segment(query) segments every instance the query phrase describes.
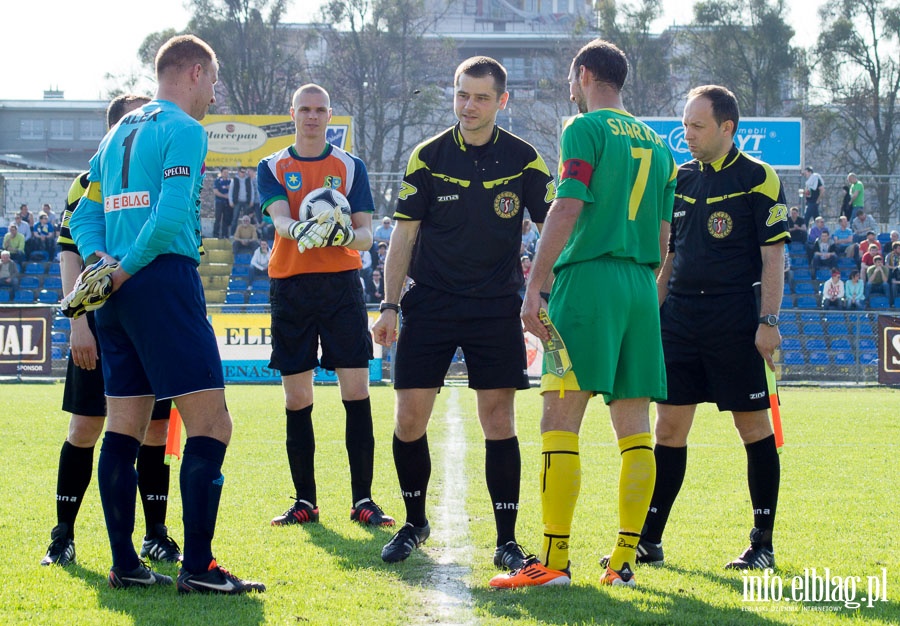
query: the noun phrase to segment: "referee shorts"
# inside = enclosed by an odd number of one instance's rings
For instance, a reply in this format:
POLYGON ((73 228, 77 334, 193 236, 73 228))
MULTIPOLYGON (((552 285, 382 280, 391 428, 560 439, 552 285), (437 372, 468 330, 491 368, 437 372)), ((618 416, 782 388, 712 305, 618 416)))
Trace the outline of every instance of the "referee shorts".
POLYGON ((270 281, 272 352, 269 367, 279 370, 284 375, 292 375, 312 370, 317 366, 330 370, 341 368, 368 368, 373 355, 373 344, 366 310, 364 294, 358 269, 342 272, 301 274, 285 278, 275 278, 270 281), (321 342, 321 360, 317 357, 321 342))
POLYGON ((402 324, 397 344, 394 371, 394 389, 426 389, 442 387, 447 372, 457 348, 462 348, 468 373, 468 386, 473 389, 528 389, 527 362, 523 332, 519 314, 522 299, 516 294, 491 298, 468 298, 415 284, 401 300, 402 324))
POLYGON ((662 403, 674 405, 691 405, 713 401, 720 411, 747 412, 765 409, 769 407, 764 361, 754 344, 758 325, 758 310, 754 293, 748 292, 734 294, 685 296, 669 293, 660 311, 663 344, 668 382, 668 398, 662 403))
POLYGON ((545 372, 542 378, 541 392, 578 389, 603 395, 606 404, 618 399, 647 398, 657 401, 666 397, 666 378, 659 327, 658 298, 654 272, 649 266, 611 257, 602 257, 566 266, 556 276, 547 311, 564 342, 572 362, 572 370, 564 380, 545 372))
POLYGON ((108 397, 132 397, 153 395, 163 400, 212 389, 224 389, 224 377, 215 334, 207 317, 203 287, 194 260, 181 255, 167 254, 158 257, 126 281, 95 314, 103 361, 103 373, 108 397))

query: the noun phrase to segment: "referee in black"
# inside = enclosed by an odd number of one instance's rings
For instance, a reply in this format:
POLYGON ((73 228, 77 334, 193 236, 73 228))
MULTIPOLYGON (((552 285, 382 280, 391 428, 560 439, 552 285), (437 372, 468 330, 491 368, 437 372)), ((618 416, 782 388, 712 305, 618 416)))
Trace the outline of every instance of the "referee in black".
MULTIPOLYGON (((527 208, 534 223, 541 225, 556 191, 554 181, 544 161, 531 145, 496 126, 496 116, 507 104, 506 71, 496 60, 486 57, 472 57, 458 66, 454 79, 454 110, 459 123, 416 147, 409 160, 394 217, 396 221, 385 265, 385 299, 373 330, 376 342, 389 347, 396 334, 397 314, 402 305, 403 322, 396 353, 394 386, 396 392, 394 460, 406 509, 406 523, 381 552, 385 562, 402 561, 430 535, 426 511, 426 496, 431 466, 426 430, 436 396, 457 347, 464 349, 470 387, 476 390, 478 415, 485 437, 485 473, 497 530, 495 566, 518 570, 526 558, 515 538, 521 467, 519 447, 515 429, 514 391, 529 388, 524 339, 519 313, 522 303, 519 292, 524 283, 520 260, 522 222, 527 208), (399 301, 407 273, 415 284, 399 301)), ((464 459, 458 471, 469 473, 464 459)))
POLYGON ((772 167, 739 151, 733 141, 740 118, 735 95, 722 86, 707 85, 691 90, 682 116, 686 141, 694 159, 679 168, 668 256, 658 279, 661 307, 661 327, 668 385, 668 399, 657 405, 656 446, 657 479, 638 553, 638 563, 663 563, 662 534, 685 475, 688 437, 698 402, 715 402, 720 411, 730 411, 747 453, 747 472, 754 522, 748 549, 725 566, 734 569, 774 569, 773 528, 779 489, 780 463, 767 410, 769 404, 764 367, 774 368, 773 352, 779 345, 778 315, 783 289, 784 246, 790 239, 784 191, 772 167), (761 282, 761 299, 754 291, 761 282))

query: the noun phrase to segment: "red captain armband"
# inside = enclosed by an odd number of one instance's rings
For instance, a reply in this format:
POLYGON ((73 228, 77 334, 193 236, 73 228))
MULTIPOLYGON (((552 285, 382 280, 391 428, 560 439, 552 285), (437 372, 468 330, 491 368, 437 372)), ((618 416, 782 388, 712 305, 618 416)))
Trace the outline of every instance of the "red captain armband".
POLYGON ((573 179, 577 180, 588 187, 593 172, 593 168, 591 164, 585 161, 578 159, 568 159, 563 164, 561 180, 568 179, 573 179))

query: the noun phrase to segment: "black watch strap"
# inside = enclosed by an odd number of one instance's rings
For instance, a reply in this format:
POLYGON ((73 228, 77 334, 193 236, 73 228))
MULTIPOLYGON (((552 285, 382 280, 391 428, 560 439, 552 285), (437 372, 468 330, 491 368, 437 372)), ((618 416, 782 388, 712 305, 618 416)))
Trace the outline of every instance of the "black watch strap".
POLYGON ((391 303, 382 301, 380 305, 379 312, 383 312, 386 310, 391 310, 396 312, 400 312, 400 308, 399 304, 391 303))

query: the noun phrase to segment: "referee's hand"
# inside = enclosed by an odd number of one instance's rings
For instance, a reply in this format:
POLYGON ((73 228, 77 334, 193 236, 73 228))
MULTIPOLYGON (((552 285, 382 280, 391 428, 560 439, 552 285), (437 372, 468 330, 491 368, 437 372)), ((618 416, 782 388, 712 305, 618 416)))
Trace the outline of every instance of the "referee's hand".
POLYGON ((777 326, 769 326, 766 324, 759 324, 755 339, 755 344, 758 351, 764 359, 768 367, 774 372, 775 366, 773 357, 775 349, 777 349, 781 342, 781 336, 777 326))
POLYGON ((372 328, 373 339, 377 343, 389 349, 397 337, 397 312, 386 308, 378 317, 372 328))
POLYGON ((547 304, 538 293, 531 291, 526 291, 521 310, 520 315, 524 328, 528 332, 532 334, 542 341, 546 341, 550 339, 550 333, 540 320, 538 313, 541 308, 546 308, 547 304))

